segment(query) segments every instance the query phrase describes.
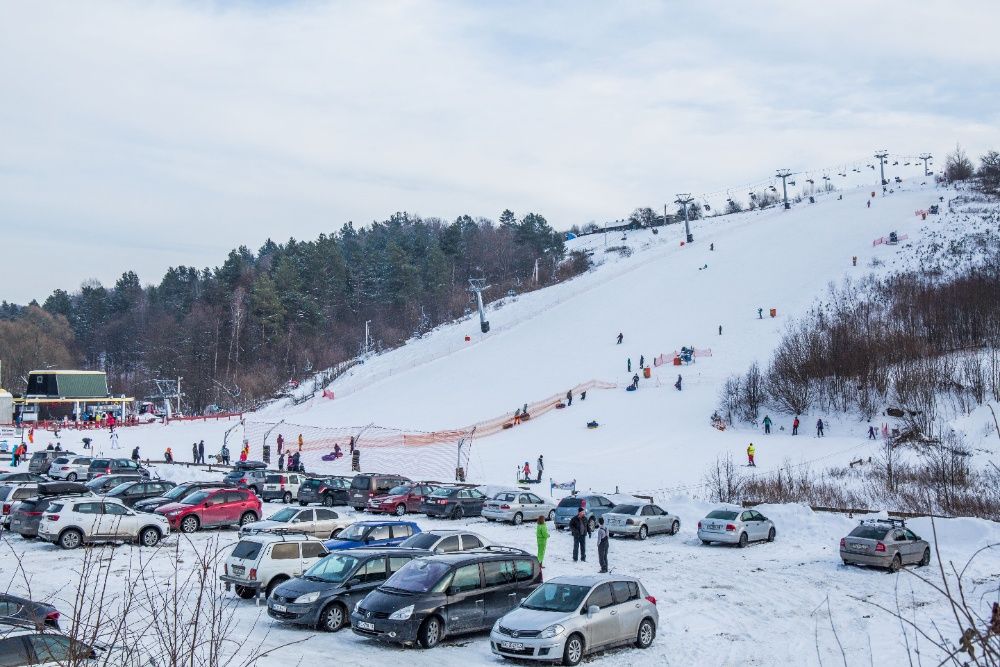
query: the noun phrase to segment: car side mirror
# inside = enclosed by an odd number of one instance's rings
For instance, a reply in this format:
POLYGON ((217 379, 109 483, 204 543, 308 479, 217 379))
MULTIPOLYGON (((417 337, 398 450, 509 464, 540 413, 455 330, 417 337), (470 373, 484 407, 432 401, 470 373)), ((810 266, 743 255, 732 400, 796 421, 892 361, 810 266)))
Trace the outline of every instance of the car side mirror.
POLYGON ((211 505, 207 502, 206 501, 203 505, 204 508, 209 508, 210 506, 211 505))
POLYGON ((590 619, 600 611, 600 607, 596 605, 590 605, 586 610, 586 614, 590 619))
POLYGON ((362 579, 359 577, 353 577, 346 583, 346 587, 348 588, 362 584, 362 579))
POLYGON ((447 596, 453 596, 457 593, 456 589, 453 586, 449 586, 446 590, 446 592, 445 592, 447 596))

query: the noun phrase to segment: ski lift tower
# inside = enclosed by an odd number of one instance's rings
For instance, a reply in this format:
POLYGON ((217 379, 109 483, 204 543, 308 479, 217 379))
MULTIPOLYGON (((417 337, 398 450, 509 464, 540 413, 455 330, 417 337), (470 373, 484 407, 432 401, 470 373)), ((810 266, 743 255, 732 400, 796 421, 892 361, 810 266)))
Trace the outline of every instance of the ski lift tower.
POLYGON ((688 194, 678 194, 675 203, 683 206, 683 211, 685 226, 686 243, 692 243, 694 239, 690 231, 688 211, 688 206, 694 199, 688 194))
POLYGON ((172 399, 176 401, 176 409, 175 414, 179 415, 181 412, 181 398, 183 395, 181 391, 181 386, 182 376, 175 379, 154 379, 153 381, 157 388, 157 394, 151 398, 157 399, 163 401, 167 416, 171 418, 171 407, 170 402, 172 399))
POLYGON ((469 278, 469 291, 475 294, 480 320, 482 333, 488 333, 490 329, 489 323, 486 319, 482 296, 482 292, 490 287, 486 283, 485 279, 477 279, 469 278))
POLYGON ((933 156, 929 153, 922 153, 919 157, 924 163, 924 175, 925 177, 929 175, 928 165, 928 161, 932 159, 933 156))

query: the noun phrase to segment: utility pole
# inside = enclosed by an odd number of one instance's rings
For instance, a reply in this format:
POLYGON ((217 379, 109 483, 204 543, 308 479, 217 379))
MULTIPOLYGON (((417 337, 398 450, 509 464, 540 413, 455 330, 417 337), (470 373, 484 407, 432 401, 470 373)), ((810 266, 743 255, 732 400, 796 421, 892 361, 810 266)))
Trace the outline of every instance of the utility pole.
POLYGON ((177 396, 176 394, 177 405, 176 412, 178 416, 181 414, 181 385, 182 377, 178 376, 177 383, 177 396))
POLYGON ((469 290, 475 294, 480 318, 482 334, 488 333, 490 329, 490 325, 485 316, 484 306, 481 293, 490 287, 485 284, 485 279, 473 279, 469 278, 469 290))
POLYGON ((884 172, 884 167, 888 156, 888 152, 884 149, 880 151, 877 151, 874 155, 875 158, 879 160, 880 174, 880 185, 885 186, 887 183, 884 172))
POLYGON ((675 202, 683 207, 683 212, 685 223, 686 243, 692 243, 694 239, 690 231, 688 214, 687 205, 693 201, 693 199, 690 195, 686 193, 684 194, 678 194, 675 202))
POLYGON ((932 155, 929 153, 922 153, 919 157, 924 163, 924 176, 929 175, 928 166, 928 161, 932 159, 932 155))
POLYGON ((365 325, 365 336, 363 349, 366 356, 370 351, 371 346, 370 343, 370 326, 371 320, 366 320, 365 325))
POLYGON ((787 189, 787 178, 792 175, 790 171, 786 169, 780 169, 776 172, 776 176, 782 179, 783 187, 783 197, 784 207, 786 210, 790 209, 790 205, 788 200, 787 189))

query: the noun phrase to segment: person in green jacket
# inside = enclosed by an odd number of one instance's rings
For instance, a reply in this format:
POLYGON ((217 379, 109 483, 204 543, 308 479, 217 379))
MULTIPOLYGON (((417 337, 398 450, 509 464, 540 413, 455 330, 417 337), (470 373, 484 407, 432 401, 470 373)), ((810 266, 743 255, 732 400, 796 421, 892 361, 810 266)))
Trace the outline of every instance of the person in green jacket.
POLYGON ((549 532, 547 528, 545 517, 539 516, 537 519, 536 533, 537 547, 537 557, 540 564, 543 563, 547 542, 549 538, 549 532))

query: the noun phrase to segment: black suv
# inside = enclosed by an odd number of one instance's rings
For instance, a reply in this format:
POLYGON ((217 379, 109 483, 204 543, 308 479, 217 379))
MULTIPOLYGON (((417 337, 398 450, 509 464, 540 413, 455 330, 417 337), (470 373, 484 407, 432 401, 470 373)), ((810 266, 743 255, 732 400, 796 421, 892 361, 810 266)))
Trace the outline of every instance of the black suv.
POLYGON ((332 553, 314 564, 301 576, 281 583, 267 599, 268 614, 273 618, 330 632, 334 632, 349 624, 349 613, 358 601, 416 557, 428 556, 432 552, 416 549, 392 549, 362 548, 332 553), (310 602, 298 602, 305 599, 310 602))
POLYGON ((301 485, 299 489, 297 499, 300 505, 304 506, 313 503, 320 503, 327 507, 338 505, 348 505, 350 498, 351 478, 341 477, 331 477, 329 478, 307 478, 301 485))
POLYGON ((387 642, 409 645, 417 643, 424 648, 434 647, 446 636, 489 630, 495 621, 517 606, 542 580, 541 568, 536 558, 524 551, 508 547, 490 547, 479 550, 432 556, 416 559, 405 565, 382 585, 367 595, 355 608, 351 616, 352 628, 357 634, 387 642))
POLYGON ((138 501, 133 506, 135 510, 143 512, 152 512, 160 506, 173 502, 178 502, 191 493, 200 490, 211 488, 220 488, 222 485, 216 482, 184 482, 155 497, 149 497, 138 501))
POLYGON ((485 494, 474 488, 468 487, 444 487, 436 490, 430 495, 425 497, 420 507, 420 511, 430 517, 444 517, 457 519, 467 516, 481 516, 484 504, 488 498, 485 494))
POLYGON ((144 477, 149 477, 149 471, 144 468, 134 461, 127 458, 95 458, 91 462, 88 468, 87 480, 92 480, 97 477, 105 475, 126 474, 132 474, 144 477))
POLYGON ((106 494, 106 498, 116 498, 128 507, 134 507, 138 501, 161 496, 176 486, 174 482, 159 480, 139 480, 126 482, 115 487, 106 494))
POLYGON ((356 511, 363 511, 372 497, 385 494, 394 487, 411 481, 408 477, 396 474, 365 473, 356 475, 352 480, 350 494, 350 504, 356 511))

